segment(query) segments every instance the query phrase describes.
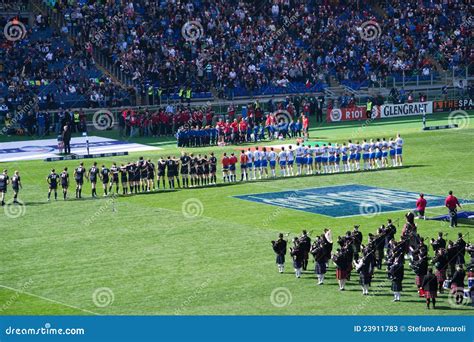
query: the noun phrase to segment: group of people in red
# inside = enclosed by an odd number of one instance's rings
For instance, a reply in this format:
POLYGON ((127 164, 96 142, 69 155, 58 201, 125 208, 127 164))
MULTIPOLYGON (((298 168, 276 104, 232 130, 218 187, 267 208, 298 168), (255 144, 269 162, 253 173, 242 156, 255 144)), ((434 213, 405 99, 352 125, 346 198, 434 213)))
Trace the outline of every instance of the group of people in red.
POLYGON ((193 108, 185 106, 181 106, 175 109, 173 106, 168 106, 159 109, 153 112, 147 109, 140 111, 135 111, 131 109, 124 110, 119 117, 119 125, 122 135, 131 136, 148 136, 157 137, 163 135, 169 136, 173 135, 180 126, 186 125, 203 127, 207 125, 212 125, 214 114, 212 107, 193 108))
MULTIPOLYGON (((454 197, 453 191, 449 191, 448 195, 445 200, 445 207, 449 210, 450 228, 454 228, 458 226, 458 219, 457 210, 458 208, 463 209, 459 201, 455 195, 454 197)), ((422 192, 416 202, 416 208, 415 212, 418 218, 424 219, 426 218, 425 213, 426 208, 428 203, 423 194, 422 192)))

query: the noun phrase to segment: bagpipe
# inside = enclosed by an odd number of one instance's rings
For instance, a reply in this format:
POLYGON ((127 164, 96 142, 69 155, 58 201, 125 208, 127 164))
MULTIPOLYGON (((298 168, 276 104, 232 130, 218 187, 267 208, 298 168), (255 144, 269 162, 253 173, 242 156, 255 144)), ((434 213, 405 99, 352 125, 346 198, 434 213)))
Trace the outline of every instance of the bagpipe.
POLYGON ((320 244, 316 245, 313 245, 311 248, 310 252, 313 256, 315 261, 319 259, 324 256, 324 246, 320 244))

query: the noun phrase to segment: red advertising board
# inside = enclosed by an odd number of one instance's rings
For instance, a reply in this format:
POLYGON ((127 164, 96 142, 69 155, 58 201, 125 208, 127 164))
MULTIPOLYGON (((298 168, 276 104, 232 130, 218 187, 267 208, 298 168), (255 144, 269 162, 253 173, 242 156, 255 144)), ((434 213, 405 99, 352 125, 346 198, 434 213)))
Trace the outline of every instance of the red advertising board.
MULTIPOLYGON (((345 108, 336 108, 331 110, 327 109, 327 122, 351 121, 360 120, 367 120, 366 113, 366 107, 356 106, 357 107, 345 108)), ((379 114, 377 108, 377 106, 373 106, 372 118, 378 118, 379 114)))

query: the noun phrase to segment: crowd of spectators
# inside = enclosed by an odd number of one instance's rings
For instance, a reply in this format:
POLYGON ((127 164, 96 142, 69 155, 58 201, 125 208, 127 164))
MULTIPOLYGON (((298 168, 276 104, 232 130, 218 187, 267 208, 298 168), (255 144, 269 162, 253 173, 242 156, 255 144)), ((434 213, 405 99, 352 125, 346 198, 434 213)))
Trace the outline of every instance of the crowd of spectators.
POLYGON ((51 110, 63 107, 77 107, 81 106, 98 107, 127 105, 126 96, 127 90, 104 75, 95 67, 95 63, 89 52, 75 40, 71 44, 66 40, 65 36, 53 30, 48 17, 38 14, 35 18, 33 25, 22 24, 26 31, 24 39, 17 41, 8 40, 5 36, 1 39, 1 47, 2 70, 0 74, 0 95, 10 110, 17 109, 17 105, 24 104, 34 98, 41 109, 51 110))
MULTIPOLYGON (((320 0, 286 0, 258 1, 230 0, 144 1, 90 1, 44 0, 65 21, 58 32, 48 16, 37 14, 24 39, 14 42, 1 38, 3 69, 0 73, 0 94, 10 109, 37 96, 39 108, 47 110, 76 107, 106 107, 136 105, 135 96, 148 97, 151 85, 153 99, 186 89, 194 93, 207 92, 231 98, 240 90, 250 95, 265 89, 302 90, 294 85, 309 89, 318 84, 328 84, 332 78, 357 88, 357 84, 378 85, 388 76, 432 76, 435 66, 450 69, 469 65, 473 60, 469 42, 472 25, 472 9, 466 1, 423 1, 414 2, 399 0, 376 4, 350 0, 330 1, 320 0), (98 70, 93 55, 96 51, 103 53, 113 65, 120 67, 133 84, 130 88, 115 82, 98 70), (379 27, 376 39, 365 39, 361 28, 369 21, 375 21, 379 27), (183 33, 183 26, 193 30, 183 33)), ((343 101, 351 103, 348 95, 343 101)))
POLYGON ((91 2, 83 6, 70 6, 66 0, 57 0, 54 6, 67 18, 68 26, 64 30, 74 30, 107 56, 136 82, 160 84, 165 89, 191 83, 195 91, 217 89, 231 96, 235 88, 245 88, 250 93, 269 84, 281 87, 290 87, 293 82, 328 83, 331 74, 341 81, 365 81, 375 85, 384 77, 395 74, 430 76, 434 67, 433 57, 446 69, 466 65, 472 60, 468 40, 470 32, 468 17, 471 9, 465 1, 423 1, 413 2, 400 0, 381 4, 382 16, 371 6, 354 0, 342 0, 334 2, 311 0, 238 1, 234 0, 170 2, 166 1, 91 2), (377 39, 364 40, 361 30, 363 23, 372 20, 377 22, 380 28, 377 39), (181 32, 187 22, 194 26, 193 39, 181 32))

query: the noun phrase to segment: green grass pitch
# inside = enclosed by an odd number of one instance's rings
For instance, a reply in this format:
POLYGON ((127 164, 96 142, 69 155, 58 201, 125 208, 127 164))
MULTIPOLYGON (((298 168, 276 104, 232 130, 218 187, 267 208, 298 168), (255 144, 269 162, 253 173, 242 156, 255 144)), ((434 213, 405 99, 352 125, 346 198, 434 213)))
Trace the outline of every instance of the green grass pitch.
MULTIPOLYGON (((358 275, 354 272, 345 292, 337 291, 334 264, 330 266, 324 286, 317 286, 312 263, 300 279, 296 279, 288 257, 284 275, 278 273, 270 243, 281 232, 291 232, 291 237, 305 229, 319 233, 326 227, 332 228, 334 236, 341 235, 355 224, 360 224, 365 239, 389 218, 403 220, 404 212, 386 213, 371 217, 334 218, 235 199, 234 195, 348 184, 362 184, 445 196, 452 189, 459 198, 474 199, 474 117, 472 113, 464 128, 422 132, 420 118, 322 125, 311 130, 312 138, 341 143, 349 138, 357 139, 395 136, 399 131, 405 140, 403 169, 282 179, 205 188, 91 200, 89 183, 85 183, 84 199, 46 203, 47 185, 45 180, 50 168, 76 167, 78 161, 57 162, 31 161, 2 163, 1 168, 8 168, 11 175, 15 169, 20 170, 24 187, 19 196, 26 203, 24 215, 11 219, 0 210, 0 229, 2 236, 0 247, 0 315, 224 315, 419 315, 423 314, 454 315, 472 314, 472 306, 450 307, 446 293, 440 297, 437 310, 426 310, 423 299, 418 298, 412 270, 407 271, 401 301, 395 304, 384 271, 377 271, 369 296, 362 296, 358 282, 358 275), (184 203, 198 204, 198 216, 182 215, 184 203)), ((434 237, 438 231, 449 232, 449 240, 456 237, 445 222, 418 221, 419 233, 425 237, 434 237)), ((161 139, 157 142, 143 138, 136 142, 159 145, 164 151, 142 154, 156 161, 158 156, 179 153, 173 141, 161 139)), ((447 124, 448 113, 430 116, 429 124, 447 124)), ((139 152, 126 157, 98 160, 105 163, 138 160, 139 152)), ((235 147, 217 148, 199 148, 199 152, 215 151, 219 156, 225 151, 235 151, 235 147)), ((445 214, 445 208, 429 208, 426 215, 445 214)), ((455 232, 468 233, 473 227, 463 224, 455 232)), ((474 205, 464 205, 465 210, 474 210, 474 205)), ((115 137, 115 132, 108 132, 106 136, 115 137)), ((87 169, 92 161, 85 160, 87 169)), ((8 199, 13 195, 9 188, 8 199)))

